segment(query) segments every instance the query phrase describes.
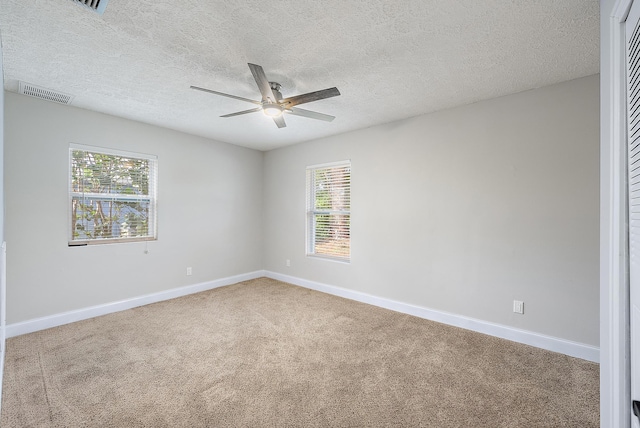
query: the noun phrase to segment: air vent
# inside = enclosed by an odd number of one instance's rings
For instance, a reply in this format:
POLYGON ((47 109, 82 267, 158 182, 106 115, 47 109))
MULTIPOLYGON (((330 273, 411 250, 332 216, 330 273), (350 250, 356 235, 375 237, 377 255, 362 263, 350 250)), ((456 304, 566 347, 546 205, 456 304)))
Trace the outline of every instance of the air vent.
POLYGON ((44 88, 21 81, 19 84, 19 93, 30 96, 46 100, 63 104, 70 104, 73 99, 73 96, 48 89, 44 88))
POLYGON ((74 1, 83 5, 101 14, 103 13, 106 7, 108 0, 74 0, 74 1))

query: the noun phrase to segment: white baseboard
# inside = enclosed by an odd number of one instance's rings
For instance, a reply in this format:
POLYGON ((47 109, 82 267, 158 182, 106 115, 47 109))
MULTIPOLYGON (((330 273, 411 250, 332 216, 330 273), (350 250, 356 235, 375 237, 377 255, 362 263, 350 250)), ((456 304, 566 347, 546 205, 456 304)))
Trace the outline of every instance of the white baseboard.
POLYGON ((270 271, 263 272, 267 277, 322 292, 388 309, 399 312, 442 323, 536 347, 598 363, 600 352, 598 347, 545 335, 463 316, 409 304, 375 296, 356 291, 303 279, 270 271))
POLYGON ((4 366, 6 350, 6 242, 2 242, 0 249, 0 412, 1 408, 2 399, 4 366))
POLYGON ((44 317, 6 325, 6 337, 9 338, 66 324, 99 316, 121 311, 145 305, 200 292, 240 282, 265 276, 265 271, 252 272, 187 286, 180 287, 119 301, 66 312, 44 317))
MULTIPOLYGON (((17 323, 7 325, 5 332, 7 338, 29 333, 99 316, 183 296, 265 276, 274 279, 322 292, 434 321, 466 329, 560 353, 594 362, 599 362, 599 348, 593 346, 476 319, 387 299, 356 291, 269 271, 260 270, 248 273, 168 290, 124 300, 62 313, 17 323)), ((4 359, 4 352, 2 352, 0 364, 0 383, 4 359)))
POLYGON ((3 383, 3 379, 5 358, 5 353, 4 348, 0 353, 0 414, 1 414, 2 394, 3 389, 2 387, 3 383))

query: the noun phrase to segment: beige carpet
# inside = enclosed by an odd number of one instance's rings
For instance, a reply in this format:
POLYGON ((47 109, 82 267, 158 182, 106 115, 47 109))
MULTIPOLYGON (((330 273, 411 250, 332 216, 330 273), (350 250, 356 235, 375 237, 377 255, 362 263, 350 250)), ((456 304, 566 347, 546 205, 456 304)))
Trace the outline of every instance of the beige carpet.
POLYGON ((598 368, 596 364, 289 285, 263 278, 10 339, 7 348, 1 427, 361 427, 394 426, 413 427, 595 427, 599 425, 598 368))

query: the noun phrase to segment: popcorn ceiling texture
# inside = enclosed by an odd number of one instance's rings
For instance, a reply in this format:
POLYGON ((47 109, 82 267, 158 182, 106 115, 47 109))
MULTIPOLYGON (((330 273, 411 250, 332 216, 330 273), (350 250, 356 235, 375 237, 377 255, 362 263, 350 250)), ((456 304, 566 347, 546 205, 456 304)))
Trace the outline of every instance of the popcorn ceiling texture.
POLYGON ((0 27, 4 57, 5 89, 17 92, 19 80, 74 95, 73 105, 261 150, 266 150, 586 76, 599 72, 599 5, 597 0, 485 0, 349 0, 228 1, 224 0, 111 0, 102 16, 70 0, 0 0, 0 27), (246 62, 262 65, 269 79, 281 83, 284 97, 337 85, 343 96, 307 104, 300 107, 336 116, 331 123, 286 115, 287 128, 279 129, 260 112, 226 119, 217 116, 251 108, 250 104, 188 89, 190 84, 257 100, 261 99, 246 62))

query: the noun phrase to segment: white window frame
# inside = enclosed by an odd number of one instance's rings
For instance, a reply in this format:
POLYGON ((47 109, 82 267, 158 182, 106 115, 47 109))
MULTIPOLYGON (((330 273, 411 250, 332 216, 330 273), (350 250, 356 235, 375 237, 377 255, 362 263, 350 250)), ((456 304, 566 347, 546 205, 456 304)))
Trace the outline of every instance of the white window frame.
POLYGON ((626 147, 627 141, 626 116, 627 101, 626 72, 626 20, 634 0, 602 0, 601 5, 601 104, 600 127, 601 131, 600 182, 600 388, 600 403, 601 427, 630 427, 635 417, 631 410, 630 337, 629 333, 630 323, 628 230, 626 173, 627 163, 626 147))
MULTIPOLYGON (((349 210, 318 210, 315 206, 315 185, 313 177, 316 170, 348 166, 351 170, 351 160, 345 160, 336 162, 306 166, 306 256, 345 263, 350 263, 351 259, 351 203, 349 203, 349 210), (349 215, 349 253, 347 257, 336 255, 320 254, 316 253, 315 249, 316 245, 315 240, 315 215, 349 215)), ((349 198, 351 202, 351 177, 349 183, 349 198)))
POLYGON ((68 196, 68 246, 79 246, 115 243, 136 242, 157 240, 157 191, 158 157, 154 155, 86 145, 71 143, 69 147, 68 196), (89 193, 73 192, 72 185, 72 153, 77 150, 93 153, 124 157, 134 159, 143 159, 149 161, 149 195, 139 195, 117 194, 95 194, 89 193), (148 232, 147 236, 103 238, 74 239, 73 234, 73 217, 72 206, 74 197, 83 197, 98 198, 108 200, 144 200, 149 202, 148 232))

